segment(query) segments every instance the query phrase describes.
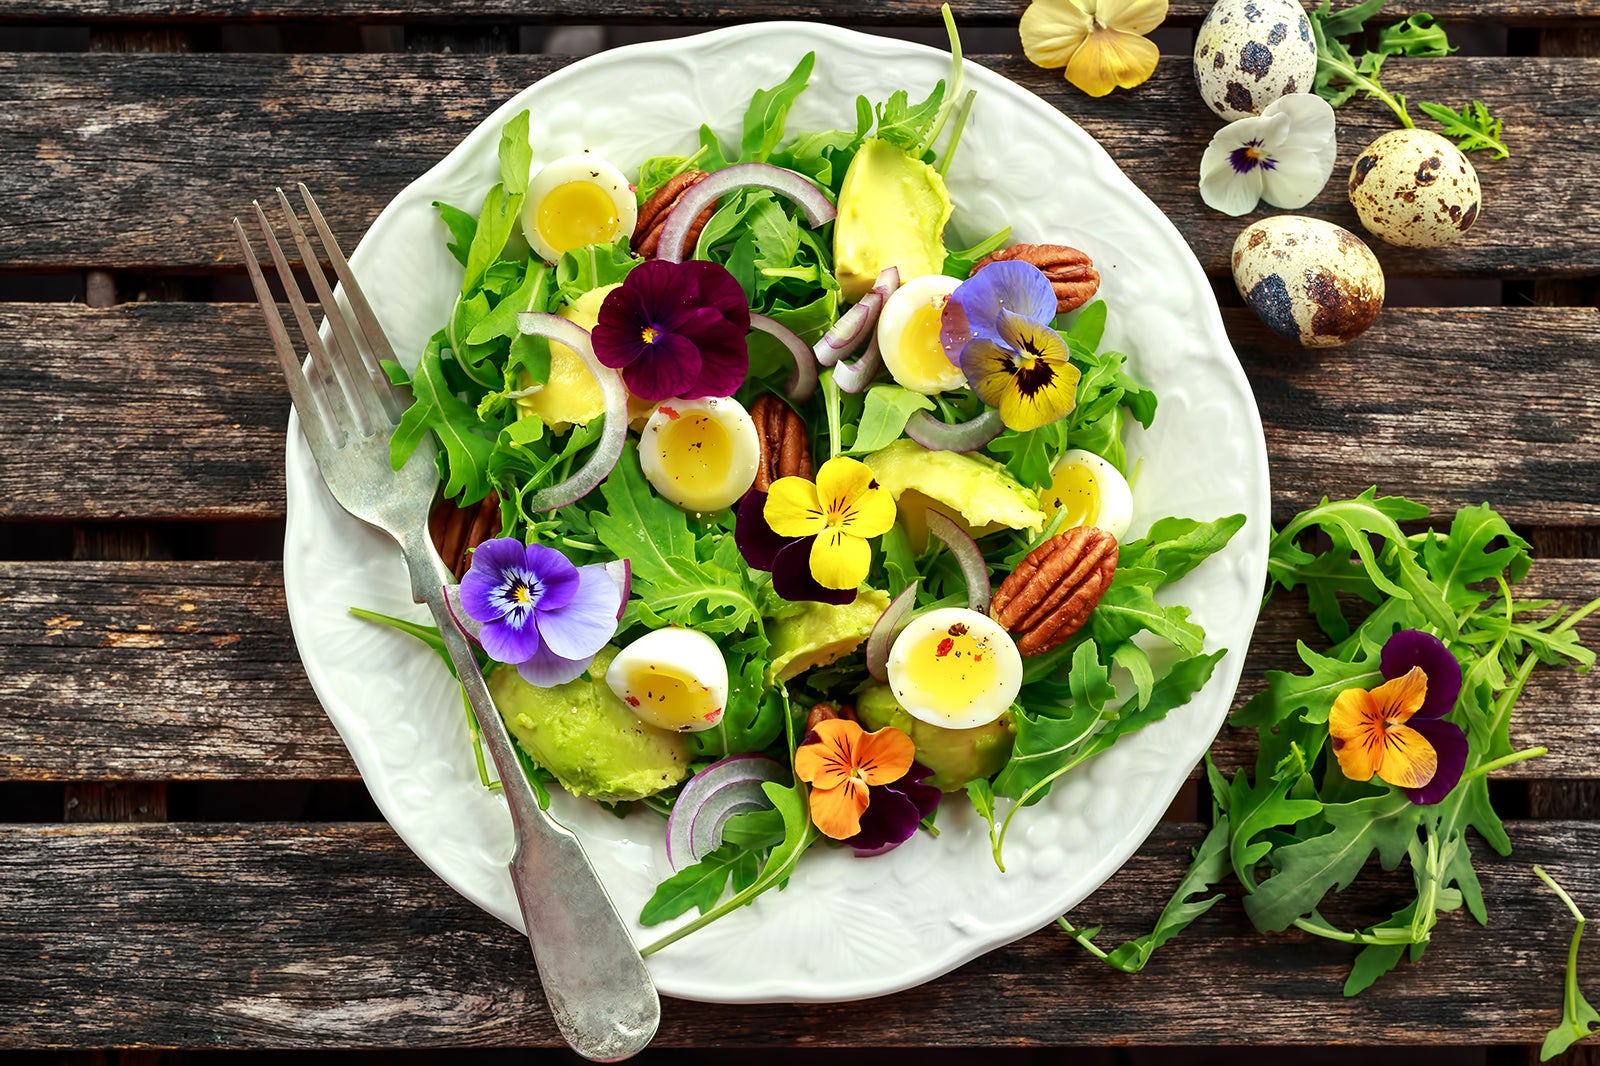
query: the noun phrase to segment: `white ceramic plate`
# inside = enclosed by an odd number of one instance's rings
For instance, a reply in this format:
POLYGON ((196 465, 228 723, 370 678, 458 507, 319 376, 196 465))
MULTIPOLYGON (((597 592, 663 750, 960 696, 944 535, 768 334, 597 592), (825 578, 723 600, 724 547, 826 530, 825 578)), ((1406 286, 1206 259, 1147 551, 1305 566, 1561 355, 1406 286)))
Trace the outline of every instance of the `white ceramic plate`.
MULTIPOLYGON (((887 856, 860 861, 843 849, 813 848, 788 886, 650 958, 650 969, 665 994, 709 1001, 832 1001, 875 996, 916 985, 1047 924, 1099 887, 1144 840, 1218 730, 1233 696, 1263 587, 1269 515, 1267 458, 1254 398, 1224 332, 1209 284, 1179 233, 1087 134, 1051 106, 996 74, 968 62, 977 103, 949 178, 959 237, 971 241, 1009 224, 1016 240, 1066 242, 1092 254, 1112 313, 1106 343, 1133 354, 1133 370, 1159 392, 1155 427, 1129 441, 1137 462, 1135 535, 1163 514, 1207 518, 1243 511, 1249 522, 1228 548, 1169 591, 1208 629, 1208 647, 1231 649, 1196 700, 1059 782, 1046 801, 1017 818, 1002 875, 991 861, 984 827, 958 795, 941 809, 938 840, 922 834, 887 856)), ((497 176, 496 144, 504 121, 531 107, 535 164, 590 147, 629 172, 649 156, 689 152, 701 121, 734 143, 752 91, 777 82, 808 49, 817 52, 816 71, 789 119, 790 132, 852 126, 857 93, 879 101, 903 87, 918 99, 949 69, 947 53, 820 25, 771 22, 612 51, 576 63, 513 97, 384 210, 350 258, 401 359, 412 361, 449 313, 462 275, 431 202, 445 201, 473 212, 497 176)), ((293 421, 287 447, 286 593, 295 636, 313 686, 387 819, 418 856, 463 895, 510 925, 522 927, 506 866, 513 845, 504 801, 478 784, 458 693, 437 658, 408 638, 349 616, 352 604, 427 621, 426 611, 410 602, 403 563, 393 543, 342 513, 326 491, 293 421)), ((660 817, 644 811, 622 821, 595 805, 557 795, 554 812, 579 834, 623 915, 634 917, 668 869, 660 817)), ((664 930, 634 928, 641 945, 664 930)))

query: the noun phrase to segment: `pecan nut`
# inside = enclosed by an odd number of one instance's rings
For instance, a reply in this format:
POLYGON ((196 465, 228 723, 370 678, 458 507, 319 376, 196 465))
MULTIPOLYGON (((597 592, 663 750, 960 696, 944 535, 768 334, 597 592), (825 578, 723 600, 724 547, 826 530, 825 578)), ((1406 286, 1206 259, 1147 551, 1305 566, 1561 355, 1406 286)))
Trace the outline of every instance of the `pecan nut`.
POLYGON ((431 513, 429 524, 432 540, 443 561, 459 581, 470 568, 473 551, 484 542, 497 536, 500 531, 500 500, 497 492, 491 491, 485 499, 463 508, 450 499, 441 500, 431 513))
POLYGON ((812 477, 812 469, 807 429, 802 418, 783 400, 769 393, 757 398, 748 411, 756 427, 761 447, 760 460, 753 488, 766 492, 774 481, 787 476, 812 477))
POLYGON ((1048 244, 1017 244, 990 254, 973 265, 972 275, 991 263, 1010 260, 1027 262, 1043 271, 1051 283, 1057 299, 1057 313, 1067 313, 1088 303, 1098 290, 1100 276, 1088 254, 1069 246, 1048 244))
POLYGON ((853 707, 849 705, 838 706, 827 702, 819 702, 813 706, 807 717, 805 732, 807 736, 814 732, 822 722, 834 719, 842 719, 850 721, 857 721, 856 713, 853 707))
POLYGON ((991 604, 991 616, 1012 634, 1022 655, 1038 655, 1060 646, 1082 627, 1112 581, 1119 553, 1115 536, 1098 528, 1083 526, 1059 533, 1032 551, 998 589, 991 604))
MULTIPOLYGON (((630 244, 633 252, 641 258, 650 259, 656 257, 662 232, 670 215, 685 192, 708 176, 707 171, 691 170, 676 175, 649 197, 638 211, 635 228, 630 244)), ((685 249, 692 249, 717 206, 714 202, 696 216, 685 238, 685 249)))

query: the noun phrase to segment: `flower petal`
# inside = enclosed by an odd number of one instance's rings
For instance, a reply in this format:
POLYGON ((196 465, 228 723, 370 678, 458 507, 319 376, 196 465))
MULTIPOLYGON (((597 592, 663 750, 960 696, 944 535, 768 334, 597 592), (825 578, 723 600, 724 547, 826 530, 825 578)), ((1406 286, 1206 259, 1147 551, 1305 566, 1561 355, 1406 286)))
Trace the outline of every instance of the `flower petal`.
POLYGON ((561 552, 547 546, 535 544, 525 548, 524 566, 537 578, 540 590, 534 605, 537 611, 557 610, 570 602, 578 589, 578 570, 561 552))
POLYGON ((997 408, 1006 427, 1023 432, 1053 422, 1074 410, 1080 373, 1071 363, 1068 347, 1054 330, 1007 311, 1000 311, 999 321, 1002 337, 999 345, 980 339, 971 343, 963 354, 963 369, 975 393, 988 404, 997 408))
POLYGON ((839 590, 855 590, 865 579, 871 566, 871 550, 867 541, 836 529, 828 529, 816 536, 810 551, 810 567, 813 577, 825 588, 839 590))
POLYGON ((746 294, 734 276, 722 265, 710 261, 692 260, 679 265, 679 272, 690 279, 696 288, 696 300, 702 306, 716 310, 742 336, 749 332, 750 311, 746 294))
POLYGON ((821 507, 831 522, 838 522, 857 500, 875 485, 875 478, 871 468, 861 461, 846 456, 837 456, 825 462, 817 471, 815 485, 821 507))
POLYGON ((1047 68, 1064 67, 1094 28, 1093 17, 1074 0, 1034 0, 1024 12, 1019 25, 1019 32, 1024 52, 1028 59, 1036 65, 1047 68))
POLYGON ((596 324, 591 331, 591 341, 598 362, 619 370, 647 354, 649 346, 643 339, 642 332, 652 321, 651 309, 645 302, 642 279, 630 284, 631 279, 651 263, 646 263, 633 271, 620 287, 606 295, 597 314, 596 324))
POLYGON ((735 325, 722 318, 715 326, 701 331, 693 337, 698 346, 701 362, 700 372, 693 386, 682 395, 691 399, 707 396, 731 396, 744 382, 749 368, 748 328, 735 325))
POLYGON ((1263 198, 1271 205, 1286 209, 1298 209, 1308 204, 1318 196, 1327 184, 1334 167, 1333 144, 1330 140, 1325 150, 1295 145, 1286 145, 1275 150, 1272 155, 1273 167, 1258 170, 1263 198))
POLYGON ((1393 679, 1403 676, 1414 667, 1420 667, 1427 676, 1427 695, 1415 717, 1431 719, 1441 718, 1455 707, 1462 685, 1462 673, 1460 665, 1444 643, 1431 634, 1418 630, 1402 630, 1392 635, 1381 650, 1380 669, 1385 678, 1393 679))
POLYGON ((1203 201, 1214 210, 1236 217, 1251 213, 1258 205, 1262 195, 1263 170, 1257 167, 1241 174, 1233 164, 1232 155, 1238 149, 1220 145, 1215 138, 1203 155, 1200 168, 1199 189, 1203 201))
POLYGON ((736 509, 735 524, 735 541, 747 565, 756 570, 771 571, 778 553, 793 541, 775 533, 766 521, 763 512, 768 495, 765 491, 751 488, 741 499, 736 509))
POLYGON ((546 688, 568 683, 580 677, 589 666, 594 656, 586 656, 576 659, 569 659, 556 654, 546 646, 542 646, 531 658, 517 664, 518 673, 525 680, 536 687, 546 688))
POLYGON ((645 353, 622 368, 622 375, 628 391, 642 399, 656 402, 677 397, 693 387, 701 372, 701 358, 699 350, 691 340, 678 334, 664 333, 646 347, 645 353))
POLYGON ((830 719, 819 724, 795 751, 795 773, 802 780, 820 789, 831 789, 842 785, 855 771, 857 745, 864 733, 858 723, 845 719, 830 719))
POLYGON ((860 831, 860 821, 869 804, 869 789, 853 780, 847 780, 837 787, 829 789, 813 789, 809 795, 810 814, 814 825, 824 835, 837 840, 849 839, 860 831))
POLYGON ((619 586, 600 563, 576 569, 575 590, 568 603, 560 608, 546 611, 540 606, 534 611, 541 641, 555 654, 570 659, 593 657, 615 634, 621 594, 619 586))
POLYGON ((869 785, 887 784, 899 780, 912 766, 915 748, 909 736, 898 728, 890 726, 863 735, 857 743, 855 755, 857 769, 869 785))
POLYGON ((486 621, 478 636, 479 643, 493 661, 509 664, 519 664, 538 653, 541 643, 532 613, 523 616, 522 624, 516 625, 504 619, 486 621))
POLYGON ((1109 94, 1116 87, 1128 89, 1140 85, 1152 75, 1159 60, 1159 48, 1145 37, 1104 28, 1092 33, 1067 64, 1065 75, 1067 80, 1091 96, 1100 97, 1109 94))
POLYGON ((914 801, 907 795, 890 787, 871 789, 870 805, 860 818, 858 832, 844 841, 858 857, 868 857, 884 853, 903 843, 914 835, 922 817, 914 801))
POLYGON ((1054 318, 1058 304, 1050 281, 1037 266, 1017 260, 1002 260, 986 266, 956 288, 947 302, 941 318, 941 343, 947 353, 958 353, 974 338, 1000 339, 999 317, 1002 311, 1008 311, 1041 324, 1047 324, 1054 318))
POLYGON ((1384 720, 1392 727, 1411 718, 1423 705, 1428 685, 1427 674, 1419 667, 1413 667, 1401 677, 1387 681, 1371 691, 1371 696, 1384 720))
POLYGON ((838 525, 842 531, 859 537, 868 538, 880 536, 888 532, 895 522, 897 512, 896 503, 888 491, 880 488, 869 488, 855 499, 838 525))
POLYGON ((1386 730, 1383 751, 1377 775, 1389 784, 1406 789, 1418 789, 1429 784, 1436 774, 1438 762, 1437 754, 1429 739, 1408 725, 1391 726, 1386 730))
POLYGON ((1443 801, 1461 780, 1468 754, 1468 740, 1460 727, 1451 722, 1423 718, 1420 713, 1409 722, 1409 727, 1427 740, 1436 753, 1437 768, 1433 777, 1423 787, 1406 789, 1408 797, 1416 804, 1426 806, 1443 801))
POLYGON ((1168 0, 1098 0, 1094 14, 1095 19, 1103 25, 1130 34, 1147 35, 1163 23, 1168 13, 1168 0))
POLYGON ((777 554, 772 567, 772 588, 780 597, 793 602, 815 601, 837 605, 845 605, 853 602, 858 594, 855 587, 841 590, 827 589, 817 582, 811 572, 810 556, 815 537, 791 539, 777 554))
POLYGON ((1383 756, 1384 733, 1381 713, 1371 694, 1366 689, 1353 688, 1339 692, 1329 716, 1328 723, 1333 749, 1344 776, 1355 781, 1368 781, 1374 776, 1383 756))
POLYGON ((789 476, 778 479, 769 488, 763 514, 770 528, 781 537, 804 537, 820 533, 826 525, 826 518, 819 500, 817 486, 805 478, 789 476))

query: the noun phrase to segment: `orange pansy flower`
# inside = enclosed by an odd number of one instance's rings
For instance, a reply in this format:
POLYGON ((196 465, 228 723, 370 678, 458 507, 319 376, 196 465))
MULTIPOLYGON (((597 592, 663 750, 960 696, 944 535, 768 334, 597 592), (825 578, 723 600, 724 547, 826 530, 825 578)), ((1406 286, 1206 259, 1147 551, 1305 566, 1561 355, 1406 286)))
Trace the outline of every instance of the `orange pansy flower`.
POLYGON ((806 742, 795 753, 795 775, 812 786, 810 794, 810 817, 819 831, 832 839, 845 840, 859 833, 861 817, 870 804, 870 786, 890 784, 905 775, 912 765, 915 747, 905 732, 890 726, 868 734, 858 723, 845 719, 831 719, 820 722, 806 742))
POLYGON ((1433 744, 1421 733, 1405 723, 1422 708, 1427 694, 1428 676, 1420 666, 1413 666, 1408 672, 1369 691, 1356 688, 1343 691, 1337 696, 1328 721, 1335 755, 1344 774, 1352 780, 1367 781, 1376 776, 1394 786, 1414 790, 1431 782, 1438 769, 1438 754, 1433 744))

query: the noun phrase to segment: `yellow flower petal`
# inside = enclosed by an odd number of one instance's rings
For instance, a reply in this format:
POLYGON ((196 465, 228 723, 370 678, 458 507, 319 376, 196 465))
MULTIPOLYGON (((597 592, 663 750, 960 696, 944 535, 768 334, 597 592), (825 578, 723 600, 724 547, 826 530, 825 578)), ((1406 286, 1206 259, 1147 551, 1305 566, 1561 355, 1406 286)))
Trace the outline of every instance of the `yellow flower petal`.
POLYGON ((1420 709, 1426 697, 1427 679, 1425 671, 1419 666, 1414 666, 1403 676, 1387 682, 1371 691, 1371 696, 1384 718, 1396 724, 1406 721, 1420 709))
POLYGON ((1378 769, 1378 776, 1391 785, 1403 788, 1419 788, 1429 783, 1437 772, 1437 752, 1427 738, 1409 726, 1399 725, 1386 729, 1382 761, 1378 769))
POLYGON ((820 503, 816 486, 807 479, 792 476, 780 478, 770 486, 768 498, 764 506, 763 515, 773 532, 784 537, 803 537, 819 533, 826 527, 826 518, 820 503))
POLYGON ((873 484, 872 469, 854 458, 839 456, 826 461, 816 473, 816 491, 829 520, 835 522, 851 503, 873 484))
POLYGON ((1102 27, 1090 35, 1071 57, 1064 72, 1067 80, 1091 96, 1105 96, 1117 87, 1128 89, 1141 84, 1153 74, 1159 59, 1159 48, 1142 36, 1102 27))
POLYGON ((885 534, 893 525, 896 518, 896 505, 893 498, 886 490, 872 487, 856 498, 837 524, 841 531, 858 537, 869 538, 885 534))
POLYGON ((1092 15, 1103 26, 1131 34, 1142 36, 1149 34, 1163 23, 1168 13, 1168 0, 1099 0, 1092 15))
POLYGON ((1328 720, 1328 725, 1334 751, 1344 776, 1356 781, 1369 781, 1382 761, 1384 741, 1381 713, 1371 694, 1364 689, 1354 688, 1342 691, 1336 698, 1328 720))
POLYGON ((1065 66, 1094 28, 1092 16, 1073 0, 1034 0, 1023 14, 1019 27, 1020 36, 1025 54, 1030 61, 1041 67, 1050 68, 1065 66))
POLYGON ((823 587, 835 590, 855 589, 866 577, 871 563, 871 550, 866 540, 835 529, 830 529, 815 537, 810 554, 810 568, 813 576, 823 587))
POLYGON ((986 403, 997 408, 1006 427, 1023 432, 1055 421, 1073 411, 1080 372, 1071 362, 1068 347, 1051 328, 1003 311, 1000 317, 1001 344, 984 338, 970 342, 962 354, 962 366, 976 395, 986 403))

